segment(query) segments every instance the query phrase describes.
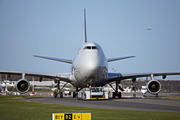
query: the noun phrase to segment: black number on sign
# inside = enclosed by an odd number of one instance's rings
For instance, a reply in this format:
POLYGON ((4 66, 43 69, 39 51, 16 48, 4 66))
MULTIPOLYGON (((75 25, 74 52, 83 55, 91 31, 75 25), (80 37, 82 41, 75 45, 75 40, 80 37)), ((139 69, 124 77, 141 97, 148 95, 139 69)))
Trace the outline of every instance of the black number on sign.
POLYGON ((61 117, 59 115, 55 115, 55 119, 59 119, 61 117))
POLYGON ((72 114, 65 114, 65 120, 72 120, 72 114))

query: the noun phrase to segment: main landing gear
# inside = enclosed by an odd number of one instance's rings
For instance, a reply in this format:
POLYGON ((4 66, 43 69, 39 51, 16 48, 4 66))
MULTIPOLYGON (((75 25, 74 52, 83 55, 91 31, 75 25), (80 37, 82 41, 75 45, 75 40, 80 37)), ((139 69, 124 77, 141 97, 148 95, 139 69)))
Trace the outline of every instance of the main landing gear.
POLYGON ((120 80, 116 80, 116 88, 114 90, 114 86, 113 88, 111 84, 109 84, 110 86, 115 92, 113 92, 113 98, 121 98, 122 96, 121 92, 118 92, 118 87, 121 91, 125 91, 123 89, 119 84, 120 84, 120 80))
POLYGON ((63 98, 63 94, 62 90, 68 83, 68 82, 65 84, 64 85, 60 90, 60 81, 59 80, 55 82, 57 82, 57 90, 58 91, 54 92, 54 98, 57 98, 58 95, 60 95, 60 98, 63 98))
POLYGON ((84 88, 80 88, 76 87, 76 91, 74 92, 73 93, 73 98, 76 98, 78 94, 79 91, 83 89, 84 88))
MULTIPOLYGON (((55 99, 56 98, 57 98, 59 94, 60 98, 63 98, 63 95, 68 95, 66 94, 71 95, 72 91, 67 91, 65 90, 63 94, 63 91, 64 87, 70 82, 65 83, 61 89, 60 86, 60 80, 56 80, 55 83, 57 83, 57 91, 55 91, 53 95, 55 99)), ((76 95, 76 92, 73 92, 73 96, 75 99, 76 95)))

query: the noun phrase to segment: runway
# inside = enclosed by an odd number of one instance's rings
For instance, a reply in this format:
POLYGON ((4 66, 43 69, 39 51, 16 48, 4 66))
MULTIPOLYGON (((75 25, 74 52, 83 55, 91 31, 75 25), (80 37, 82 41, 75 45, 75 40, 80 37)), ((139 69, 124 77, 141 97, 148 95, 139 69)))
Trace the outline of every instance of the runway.
MULTIPOLYGON (((44 103, 59 104, 63 105, 78 106, 93 107, 102 108, 121 109, 128 110, 132 110, 151 111, 155 111, 172 112, 176 112, 180 113, 180 100, 178 99, 167 99, 160 97, 156 98, 151 96, 143 98, 144 97, 137 97, 135 98, 127 96, 127 97, 125 96, 120 99, 101 100, 97 100, 89 101, 78 100, 75 98, 69 97, 59 98, 55 98, 48 96, 44 96, 40 97, 26 98, 21 98, 22 100, 39 102, 44 103)), ((174 96, 179 95, 180 97, 180 94, 171 94, 171 96, 174 96)))

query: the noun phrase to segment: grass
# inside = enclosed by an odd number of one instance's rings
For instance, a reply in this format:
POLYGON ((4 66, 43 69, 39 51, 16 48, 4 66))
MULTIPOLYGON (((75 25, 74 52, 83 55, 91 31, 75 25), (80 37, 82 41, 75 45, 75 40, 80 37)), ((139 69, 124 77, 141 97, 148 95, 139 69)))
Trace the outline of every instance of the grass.
POLYGON ((0 96, 0 120, 51 120, 52 118, 52 113, 72 113, 83 112, 87 112, 91 113, 92 116, 92 120, 120 120, 118 119, 125 120, 170 120, 176 120, 180 118, 180 113, 160 112, 138 111, 128 110, 126 110, 108 109, 102 108, 82 107, 69 106, 65 105, 59 105, 43 103, 34 102, 30 102, 14 99, 14 98, 18 96, 0 96))

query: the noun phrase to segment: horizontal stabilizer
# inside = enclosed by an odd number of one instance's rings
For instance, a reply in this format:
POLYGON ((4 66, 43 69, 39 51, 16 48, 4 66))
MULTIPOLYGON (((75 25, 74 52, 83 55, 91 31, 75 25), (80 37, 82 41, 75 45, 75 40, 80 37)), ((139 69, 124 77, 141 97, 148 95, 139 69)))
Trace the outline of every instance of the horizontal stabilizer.
POLYGON ((52 60, 66 63, 72 64, 72 60, 64 59, 58 58, 48 57, 42 56, 34 55, 34 57, 39 57, 40 58, 52 60))
POLYGON ((120 57, 107 59, 108 62, 116 61, 119 60, 131 58, 136 56, 128 56, 126 57, 120 57))

